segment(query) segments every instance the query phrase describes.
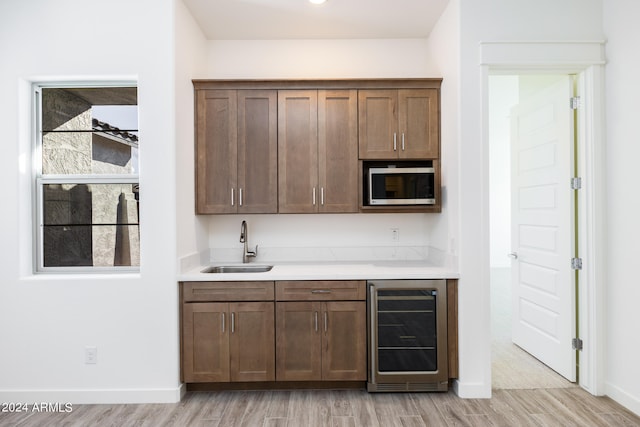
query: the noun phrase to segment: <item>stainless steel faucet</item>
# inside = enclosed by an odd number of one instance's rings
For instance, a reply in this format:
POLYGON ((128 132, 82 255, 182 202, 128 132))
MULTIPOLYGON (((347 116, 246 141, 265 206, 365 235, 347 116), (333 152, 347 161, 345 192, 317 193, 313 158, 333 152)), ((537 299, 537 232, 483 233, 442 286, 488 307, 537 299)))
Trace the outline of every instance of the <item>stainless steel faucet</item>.
POLYGON ((256 257, 258 252, 258 245, 256 245, 254 251, 248 251, 248 230, 246 221, 242 220, 241 226, 240 243, 244 243, 243 256, 243 263, 248 263, 248 258, 252 257, 256 257))

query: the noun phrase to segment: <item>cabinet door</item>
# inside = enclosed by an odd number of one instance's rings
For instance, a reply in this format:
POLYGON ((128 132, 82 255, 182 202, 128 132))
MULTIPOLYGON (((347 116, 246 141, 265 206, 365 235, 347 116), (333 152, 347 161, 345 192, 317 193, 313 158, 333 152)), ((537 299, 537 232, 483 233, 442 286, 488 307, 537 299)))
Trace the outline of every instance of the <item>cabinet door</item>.
POLYGON ((237 99, 235 90, 197 90, 196 124, 196 213, 203 214, 236 212, 236 208, 232 193, 236 187, 237 175, 237 99))
POLYGON ((229 368, 229 342, 227 310, 229 305, 225 303, 191 303, 183 305, 183 376, 185 382, 226 382, 230 381, 229 368))
POLYGON ((230 316, 230 336, 229 340, 230 352, 230 373, 231 381, 243 382, 254 381, 275 381, 275 367, 274 302, 239 302, 229 304, 230 316))
POLYGON ((322 318, 323 343, 322 362, 323 380, 351 380, 355 381, 366 380, 366 303, 362 301, 336 301, 324 303, 322 318))
POLYGON ((277 213, 277 92, 270 90, 238 90, 238 213, 277 213))
POLYGON ((359 159, 392 159, 398 157, 398 133, 398 117, 397 113, 398 95, 398 90, 360 90, 358 96, 359 132, 359 159))
POLYGON ((277 381, 306 381, 321 380, 321 339, 320 328, 322 303, 316 302, 277 302, 276 307, 276 358, 277 362, 276 377, 277 381))
POLYGON ((280 213, 311 213, 317 211, 317 204, 319 199, 317 158, 317 91, 313 90, 298 91, 290 90, 278 91, 278 205, 280 213))
POLYGON ((320 90, 318 94, 318 163, 320 195, 318 212, 338 213, 358 211, 358 163, 357 90, 340 90, 332 91, 320 90))
POLYGON ((434 89, 414 89, 412 90, 400 90, 398 98, 399 111, 400 144, 398 157, 410 159, 434 159, 439 157, 439 108, 438 91, 434 89))

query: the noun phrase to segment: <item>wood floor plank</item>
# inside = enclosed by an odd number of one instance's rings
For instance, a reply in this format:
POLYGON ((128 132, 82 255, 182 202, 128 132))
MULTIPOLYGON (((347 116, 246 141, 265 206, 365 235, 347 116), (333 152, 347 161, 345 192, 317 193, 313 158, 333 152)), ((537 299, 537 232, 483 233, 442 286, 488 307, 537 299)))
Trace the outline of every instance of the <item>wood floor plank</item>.
POLYGON ((574 391, 569 391, 569 389, 550 389, 545 391, 548 393, 561 404, 566 407, 569 412, 573 415, 577 414, 577 416, 585 422, 587 421, 592 422, 594 426, 601 427, 607 427, 610 425, 598 412, 598 407, 604 409, 604 407, 600 405, 600 398, 591 395, 583 390, 578 397, 574 391))
POLYGON ((351 416, 332 416, 331 419, 331 426, 334 427, 358 427, 360 426, 356 421, 355 417, 351 416))
POLYGON ((434 402, 428 393, 414 393, 409 395, 409 396, 413 401, 417 410, 425 425, 432 427, 447 427, 448 425, 443 415, 439 412, 434 403, 434 402))
POLYGON ((287 418, 290 426, 310 426, 310 416, 309 409, 311 406, 312 394, 301 390, 293 390, 290 395, 287 418))
POLYGON ((507 423, 507 425, 515 427, 540 427, 541 425, 537 420, 523 410, 522 406, 516 401, 509 391, 505 390, 494 390, 492 393, 492 398, 490 399, 490 403, 492 410, 501 415, 507 423))
POLYGON ((279 419, 282 418, 286 419, 288 415, 289 409, 289 403, 290 391, 273 391, 271 394, 271 401, 267 413, 267 418, 279 419))
POLYGON ((225 408, 222 416, 218 425, 220 427, 229 427, 240 426, 249 400, 253 399, 254 392, 240 391, 242 392, 230 392, 231 398, 225 408))
POLYGON ((219 421, 222 417, 234 394, 231 392, 194 392, 186 394, 185 398, 192 396, 198 396, 199 401, 201 401, 204 408, 201 414, 201 420, 215 420, 219 421))
POLYGON ((373 400, 373 395, 364 391, 354 390, 348 390, 346 394, 353 412, 355 421, 357 426, 377 427, 381 426, 376 414, 374 401, 373 400))
POLYGON ((402 426, 405 427, 425 427, 427 426, 421 416, 400 416, 399 418, 402 426))
POLYGON ((261 426, 268 415, 271 402, 272 391, 257 391, 250 394, 247 399, 247 403, 245 406, 245 410, 239 425, 246 426, 261 426))
POLYGON ((430 396, 434 404, 447 423, 451 425, 462 426, 473 426, 474 419, 468 417, 474 415, 487 415, 487 411, 481 407, 475 399, 461 399, 456 396, 450 391, 447 393, 431 393, 430 396))
POLYGON ((284 417, 266 417, 264 421, 264 427, 287 427, 288 425, 288 418, 284 417))
POLYGON ((331 390, 319 390, 314 393, 314 398, 310 400, 312 403, 310 409, 310 425, 319 427, 324 426, 331 426, 332 423, 331 418, 331 411, 332 407, 331 400, 331 390))
POLYGON ((372 399, 376 417, 381 427, 401 427, 402 425, 398 417, 400 414, 397 413, 392 405, 391 394, 373 394, 372 399))
POLYGON ((637 420, 635 416, 631 416, 620 413, 608 413, 606 414, 601 414, 602 418, 609 423, 608 426, 627 427, 636 427, 640 426, 640 421, 637 420))
POLYGON ((330 392, 331 400, 331 415, 335 417, 353 417, 354 413, 350 402, 349 395, 350 397, 349 391, 345 390, 334 390, 330 392))

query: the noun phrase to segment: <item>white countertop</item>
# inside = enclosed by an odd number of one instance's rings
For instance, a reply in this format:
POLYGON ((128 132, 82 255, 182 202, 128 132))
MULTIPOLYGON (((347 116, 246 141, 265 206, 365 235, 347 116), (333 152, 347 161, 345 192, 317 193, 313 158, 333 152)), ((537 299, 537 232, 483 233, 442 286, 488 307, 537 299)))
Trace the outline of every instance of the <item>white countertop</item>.
MULTIPOLYGON (((374 261, 370 262, 293 262, 264 263, 274 266, 269 272, 235 273, 204 273, 200 272, 210 265, 203 265, 178 275, 178 281, 267 281, 290 280, 356 280, 379 279, 454 279, 459 277, 458 272, 446 267, 430 265, 424 261, 374 261)), ((215 263, 211 265, 228 265, 241 266, 241 263, 229 263, 219 264, 215 263)), ((263 263, 250 263, 249 265, 263 265, 263 263)))

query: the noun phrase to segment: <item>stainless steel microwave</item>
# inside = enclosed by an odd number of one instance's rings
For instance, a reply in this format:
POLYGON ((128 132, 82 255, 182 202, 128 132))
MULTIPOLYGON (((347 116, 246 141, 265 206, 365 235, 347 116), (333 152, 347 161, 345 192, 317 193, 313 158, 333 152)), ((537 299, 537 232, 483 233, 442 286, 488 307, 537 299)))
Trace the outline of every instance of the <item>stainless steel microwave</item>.
POLYGON ((435 188, 435 175, 433 167, 372 167, 368 169, 368 205, 436 205, 435 188))

